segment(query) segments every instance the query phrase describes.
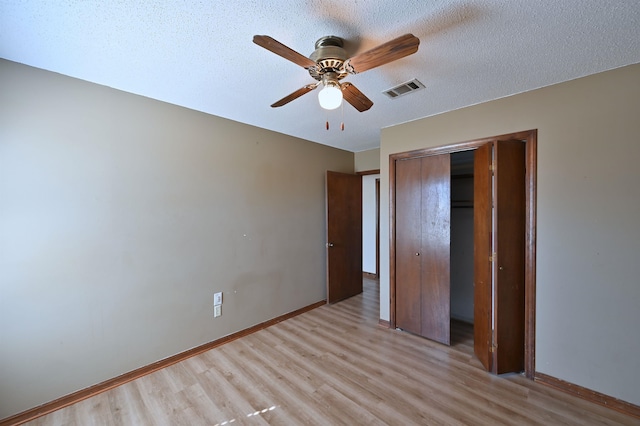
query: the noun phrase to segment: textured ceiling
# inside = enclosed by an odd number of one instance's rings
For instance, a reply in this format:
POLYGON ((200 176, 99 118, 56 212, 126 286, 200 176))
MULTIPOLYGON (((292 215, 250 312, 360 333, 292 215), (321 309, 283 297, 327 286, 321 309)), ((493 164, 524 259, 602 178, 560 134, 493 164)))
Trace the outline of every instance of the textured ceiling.
POLYGON ((322 0, 158 1, 148 0, 72 1, 0 0, 0 57, 290 135, 356 152, 378 147, 381 128, 634 63, 640 62, 640 0, 431 0, 322 0), (349 105, 327 113, 318 106, 316 90, 278 109, 268 105, 314 80, 302 68, 252 43, 253 34, 267 34, 307 57, 313 52, 316 39, 329 34, 343 37, 350 57, 410 31, 422 41, 417 53, 381 67, 346 77, 375 103, 369 111, 359 113, 349 105), (415 93, 391 100, 381 92, 416 77, 427 87, 415 93), (327 118, 331 124, 329 132, 324 128, 327 118), (345 122, 345 131, 340 131, 340 121, 345 122))

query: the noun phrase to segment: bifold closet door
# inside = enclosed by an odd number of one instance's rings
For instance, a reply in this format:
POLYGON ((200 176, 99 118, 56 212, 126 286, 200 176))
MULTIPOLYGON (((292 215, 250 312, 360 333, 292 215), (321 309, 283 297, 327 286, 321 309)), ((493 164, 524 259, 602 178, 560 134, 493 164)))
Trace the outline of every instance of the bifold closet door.
POLYGON ((396 187, 395 211, 396 225, 396 326, 402 329, 445 344, 450 344, 450 227, 451 171, 449 154, 431 156, 397 161, 395 181, 396 187))
POLYGON ((396 225, 396 308, 396 327, 417 334, 421 334, 421 258, 418 254, 421 250, 421 170, 422 158, 397 161, 395 181, 396 187, 395 211, 396 225))
POLYGON ((525 219, 525 144, 521 141, 494 141, 478 148, 475 155, 474 174, 474 341, 474 351, 486 369, 497 374, 522 371, 524 367, 524 321, 525 219))

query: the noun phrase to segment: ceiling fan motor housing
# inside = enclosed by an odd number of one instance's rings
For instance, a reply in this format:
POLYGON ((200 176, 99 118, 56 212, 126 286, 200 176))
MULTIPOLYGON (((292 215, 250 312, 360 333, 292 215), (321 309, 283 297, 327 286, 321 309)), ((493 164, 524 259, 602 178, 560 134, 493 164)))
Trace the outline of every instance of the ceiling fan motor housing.
POLYGON ((308 57, 318 65, 309 69, 309 73, 311 77, 319 81, 323 80, 323 75, 327 73, 335 73, 338 80, 345 77, 349 74, 344 70, 342 66, 347 58, 346 52, 343 47, 343 40, 336 36, 325 36, 316 41, 315 46, 315 51, 308 57))

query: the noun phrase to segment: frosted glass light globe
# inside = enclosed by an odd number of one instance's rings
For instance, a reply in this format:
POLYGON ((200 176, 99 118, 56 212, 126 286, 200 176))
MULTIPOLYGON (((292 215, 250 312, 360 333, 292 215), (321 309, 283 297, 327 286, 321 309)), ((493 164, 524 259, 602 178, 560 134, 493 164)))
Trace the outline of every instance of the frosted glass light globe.
POLYGON ((332 85, 326 85, 318 94, 318 99, 321 107, 328 110, 336 109, 341 105, 343 97, 342 92, 338 86, 332 85))

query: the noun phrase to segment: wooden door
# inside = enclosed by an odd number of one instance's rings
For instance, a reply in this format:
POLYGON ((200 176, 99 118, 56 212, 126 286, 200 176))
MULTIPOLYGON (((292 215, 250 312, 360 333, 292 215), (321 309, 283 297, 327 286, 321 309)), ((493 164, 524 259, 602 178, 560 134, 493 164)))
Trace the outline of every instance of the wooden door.
POLYGON ((432 156, 398 161, 396 165, 396 287, 396 323, 397 327, 445 344, 450 344, 450 154, 432 156))
POLYGON ((326 177, 327 259, 327 303, 334 303, 353 296, 362 292, 362 181, 360 176, 328 171, 326 177))
POLYGON ((509 372, 518 372, 524 370, 524 314, 525 292, 524 280, 525 244, 525 144, 520 141, 503 141, 494 143, 495 169, 495 211, 494 243, 497 256, 494 260, 495 279, 494 294, 494 309, 496 318, 495 337, 497 348, 495 352, 495 372, 499 374, 509 372))
POLYGON ((493 351, 492 327, 492 279, 491 258, 493 250, 492 237, 492 159, 493 148, 491 142, 478 148, 474 156, 474 313, 474 351, 484 367, 488 371, 492 371, 492 359, 491 355, 493 351))
POLYGON ((395 303, 396 327, 420 335, 422 331, 421 314, 421 292, 422 280, 420 251, 422 251, 422 226, 422 205, 421 201, 422 193, 421 173, 422 163, 422 158, 397 161, 395 171, 395 196, 396 280, 395 303))
POLYGON ((474 237, 475 241, 474 260, 475 287, 474 292, 474 351, 487 370, 500 374, 508 372, 518 372, 524 369, 524 275, 525 253, 525 144, 520 141, 495 141, 481 147, 476 152, 474 169, 474 237))
POLYGON ((424 157, 422 163, 422 252, 419 257, 422 263, 423 286, 422 297, 422 335, 433 340, 446 344, 450 344, 450 228, 451 206, 451 170, 449 153, 435 156, 424 157))

